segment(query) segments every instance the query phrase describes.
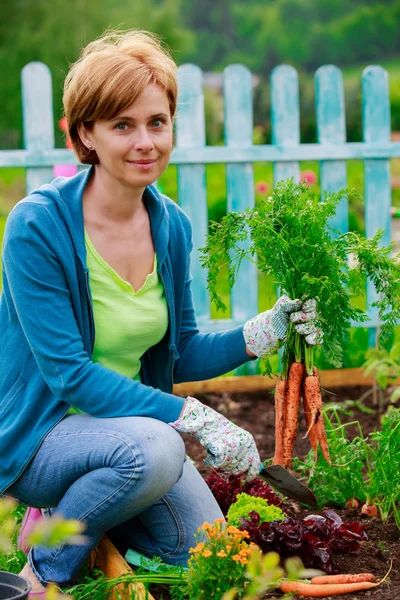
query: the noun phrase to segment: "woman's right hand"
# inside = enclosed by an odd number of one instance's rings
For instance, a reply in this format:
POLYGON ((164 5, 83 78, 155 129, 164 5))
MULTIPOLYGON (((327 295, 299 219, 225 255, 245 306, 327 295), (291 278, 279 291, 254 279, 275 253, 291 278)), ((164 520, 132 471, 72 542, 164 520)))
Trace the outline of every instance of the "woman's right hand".
POLYGON ((187 433, 195 436, 207 450, 209 455, 205 460, 206 464, 230 474, 244 474, 247 481, 251 481, 258 475, 261 461, 253 436, 227 419, 222 415, 194 398, 188 397, 181 415, 177 421, 168 424, 181 433, 187 433))

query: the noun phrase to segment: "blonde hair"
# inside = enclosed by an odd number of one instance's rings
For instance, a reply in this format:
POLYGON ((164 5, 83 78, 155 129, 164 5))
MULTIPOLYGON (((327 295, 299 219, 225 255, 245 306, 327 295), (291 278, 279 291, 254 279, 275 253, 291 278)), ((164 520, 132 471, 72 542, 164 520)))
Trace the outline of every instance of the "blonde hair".
POLYGON ((144 31, 136 30, 124 33, 118 32, 108 32, 97 40, 90 43, 82 50, 80 58, 73 64, 65 80, 63 97, 64 111, 67 123, 67 132, 79 161, 86 164, 98 164, 98 158, 95 150, 90 150, 81 142, 78 132, 78 125, 83 123, 90 128, 97 119, 110 120, 137 100, 148 84, 155 83, 164 89, 168 99, 171 117, 175 116, 177 96, 176 64, 157 36, 144 31))

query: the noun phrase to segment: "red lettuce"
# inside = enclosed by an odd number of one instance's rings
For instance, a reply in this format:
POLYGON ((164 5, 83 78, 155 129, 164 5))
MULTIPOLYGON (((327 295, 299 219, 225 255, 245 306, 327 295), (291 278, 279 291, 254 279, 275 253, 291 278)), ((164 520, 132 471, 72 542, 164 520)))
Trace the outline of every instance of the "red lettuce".
POLYGON ((239 529, 248 531, 252 542, 256 543, 263 552, 274 551, 279 553, 281 557, 299 556, 306 567, 320 568, 329 573, 338 573, 332 562, 334 552, 357 554, 360 548, 360 542, 368 539, 364 530, 366 526, 358 522, 343 522, 339 515, 331 510, 326 510, 322 515, 310 515, 302 519, 288 518, 283 521, 279 521, 260 523, 260 516, 254 511, 249 514, 249 518, 239 520, 242 524, 239 529))
POLYGON ((217 501, 225 517, 229 508, 236 500, 238 494, 242 492, 246 493, 252 496, 264 498, 269 504, 278 506, 285 512, 285 506, 283 502, 279 497, 272 489, 260 479, 256 479, 250 482, 246 482, 242 476, 238 475, 230 475, 228 478, 224 477, 213 471, 205 481, 208 485, 217 501))

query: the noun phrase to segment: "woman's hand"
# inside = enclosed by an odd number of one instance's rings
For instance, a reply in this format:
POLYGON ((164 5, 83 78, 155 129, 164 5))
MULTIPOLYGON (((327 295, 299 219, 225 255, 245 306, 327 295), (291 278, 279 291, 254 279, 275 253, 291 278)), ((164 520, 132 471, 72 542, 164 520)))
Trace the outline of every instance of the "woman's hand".
POLYGON ((231 422, 222 415, 192 397, 188 397, 179 420, 168 424, 181 433, 187 433, 195 436, 207 450, 209 455, 205 460, 205 464, 231 474, 244 474, 247 481, 253 480, 258 474, 261 461, 252 435, 231 422))
POLYGON ((273 308, 260 314, 246 322, 244 326, 243 332, 246 344, 246 348, 247 354, 251 353, 258 357, 262 357, 274 351, 277 351, 282 344, 286 336, 290 321, 296 324, 295 328, 298 333, 306 336, 305 339, 308 344, 315 345, 323 343, 323 332, 315 325, 316 313, 316 299, 310 299, 303 303, 299 299, 292 300, 286 296, 282 296, 276 303, 273 308))

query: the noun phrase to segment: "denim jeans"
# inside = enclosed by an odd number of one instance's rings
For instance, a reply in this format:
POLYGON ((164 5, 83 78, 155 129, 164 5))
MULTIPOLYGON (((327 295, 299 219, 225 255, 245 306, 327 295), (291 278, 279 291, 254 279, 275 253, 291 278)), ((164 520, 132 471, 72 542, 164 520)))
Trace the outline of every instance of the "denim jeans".
POLYGON ((144 417, 134 417, 99 419, 86 414, 75 414, 66 417, 50 431, 22 475, 4 494, 14 496, 21 503, 40 508, 54 508, 51 513, 85 522, 86 545, 63 545, 53 548, 34 546, 31 550, 28 559, 35 574, 42 584, 52 581, 64 586, 73 582, 82 564, 106 532, 122 539, 129 547, 150 557, 156 555, 169 564, 186 566, 190 549, 194 544, 194 534, 204 521, 212 522, 223 515, 208 487, 192 463, 186 458, 183 440, 175 430, 161 421, 144 417))

